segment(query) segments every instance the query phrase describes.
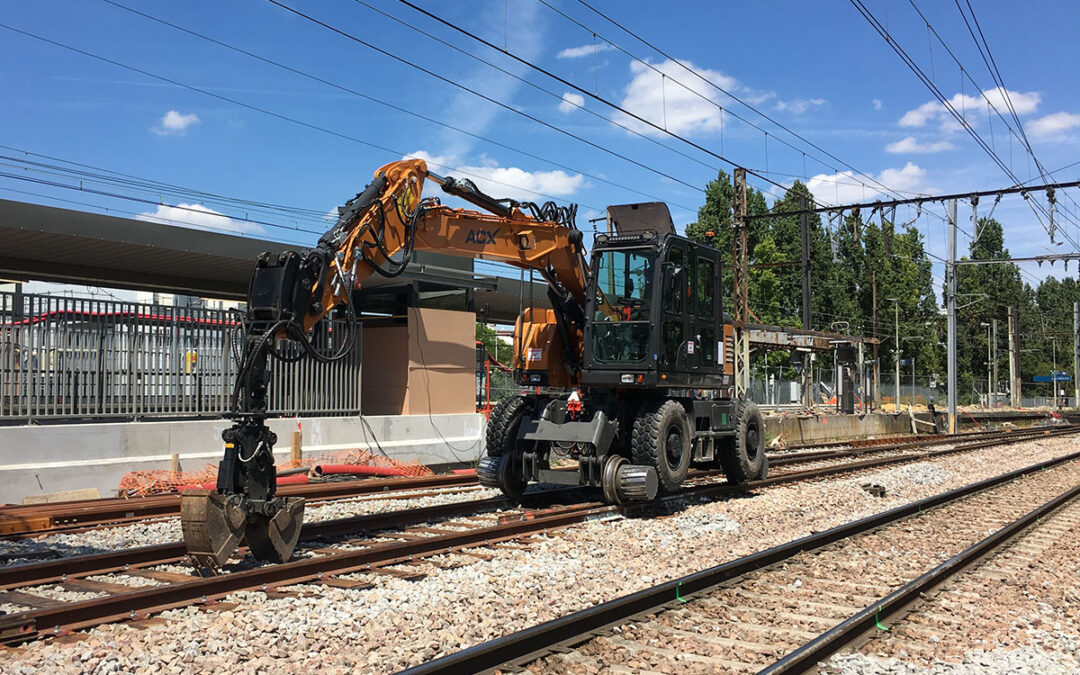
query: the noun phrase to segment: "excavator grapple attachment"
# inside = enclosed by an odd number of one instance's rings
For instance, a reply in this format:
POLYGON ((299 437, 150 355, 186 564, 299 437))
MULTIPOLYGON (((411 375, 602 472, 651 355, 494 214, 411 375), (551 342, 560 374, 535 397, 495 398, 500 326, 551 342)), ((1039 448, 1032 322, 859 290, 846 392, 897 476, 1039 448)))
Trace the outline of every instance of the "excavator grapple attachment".
POLYGON ((247 515, 241 504, 241 499, 238 495, 226 496, 210 490, 193 490, 183 492, 181 498, 181 520, 184 539, 189 556, 196 567, 201 570, 214 570, 222 566, 236 550, 244 537, 247 523, 247 515))
POLYGON ((288 561, 298 541, 301 532, 304 512, 304 498, 280 498, 276 501, 283 502, 282 507, 270 518, 260 515, 249 518, 246 536, 246 542, 252 554, 259 560, 277 563, 288 561))
POLYGON ((252 555, 259 560, 275 563, 285 562, 290 558, 301 533, 305 501, 301 498, 288 498, 280 497, 268 502, 257 502, 238 495, 223 495, 215 491, 195 490, 182 493, 181 501, 181 521, 186 548, 194 565, 202 574, 210 574, 225 564, 242 543, 246 543, 252 555))

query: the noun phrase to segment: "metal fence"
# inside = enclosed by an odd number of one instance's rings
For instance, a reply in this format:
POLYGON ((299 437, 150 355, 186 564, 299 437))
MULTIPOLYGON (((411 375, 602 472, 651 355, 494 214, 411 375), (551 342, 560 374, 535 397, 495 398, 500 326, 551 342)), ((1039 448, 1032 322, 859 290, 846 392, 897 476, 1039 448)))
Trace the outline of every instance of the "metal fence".
MULTIPOLYGON (((238 325, 228 310, 168 306, 109 300, 71 298, 0 292, 0 422, 59 420, 214 417, 227 411, 237 369, 233 354, 238 325)), ((358 338, 351 353, 339 361, 324 365, 309 358, 290 365, 271 361, 270 412, 279 415, 333 415, 360 414, 360 342, 358 338)), ((343 336, 343 326, 323 323, 317 328, 314 343, 329 354, 335 347, 334 335, 343 336)))

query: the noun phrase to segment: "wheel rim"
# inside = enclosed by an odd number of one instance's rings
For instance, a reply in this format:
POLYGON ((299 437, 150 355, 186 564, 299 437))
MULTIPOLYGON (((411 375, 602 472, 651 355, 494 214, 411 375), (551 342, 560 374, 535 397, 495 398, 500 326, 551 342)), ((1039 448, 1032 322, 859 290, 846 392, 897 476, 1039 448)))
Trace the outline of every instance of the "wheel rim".
POLYGON ((683 436, 681 428, 677 425, 672 425, 667 429, 665 448, 665 453, 670 467, 674 469, 680 466, 683 456, 683 436))
POLYGON ((759 453, 760 443, 760 438, 758 429, 756 425, 752 424, 748 426, 746 434, 746 449, 748 458, 751 462, 755 462, 759 453))

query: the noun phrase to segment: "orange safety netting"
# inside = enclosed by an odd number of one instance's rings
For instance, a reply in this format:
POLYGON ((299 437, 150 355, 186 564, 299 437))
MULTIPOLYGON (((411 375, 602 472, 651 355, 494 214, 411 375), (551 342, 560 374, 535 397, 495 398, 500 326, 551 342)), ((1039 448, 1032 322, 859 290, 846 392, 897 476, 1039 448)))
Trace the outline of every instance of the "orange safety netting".
MULTIPOLYGON (((117 494, 121 497, 149 496, 154 494, 175 493, 182 486, 215 482, 217 477, 217 465, 207 464, 202 471, 181 471, 159 470, 129 472, 122 477, 118 486, 117 494)), ((396 460, 360 449, 319 453, 299 460, 288 460, 276 465, 279 472, 290 469, 305 468, 311 470, 320 465, 342 465, 384 467, 401 470, 401 475, 411 477, 433 475, 432 469, 416 461, 408 461, 396 460)))
POLYGON ((202 471, 180 471, 160 470, 138 471, 129 472, 122 477, 117 488, 117 497, 135 497, 176 492, 180 486, 216 481, 217 473, 217 465, 208 464, 202 471))

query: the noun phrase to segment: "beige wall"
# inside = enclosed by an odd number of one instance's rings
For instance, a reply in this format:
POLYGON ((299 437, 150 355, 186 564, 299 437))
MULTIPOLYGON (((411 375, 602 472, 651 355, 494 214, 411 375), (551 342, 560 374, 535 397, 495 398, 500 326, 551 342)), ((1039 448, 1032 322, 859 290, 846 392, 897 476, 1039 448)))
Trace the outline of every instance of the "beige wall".
POLYGON ((365 327, 363 335, 363 359, 362 406, 365 415, 422 414, 445 414, 475 412, 475 317, 473 313, 434 309, 409 308, 406 326, 365 327))

